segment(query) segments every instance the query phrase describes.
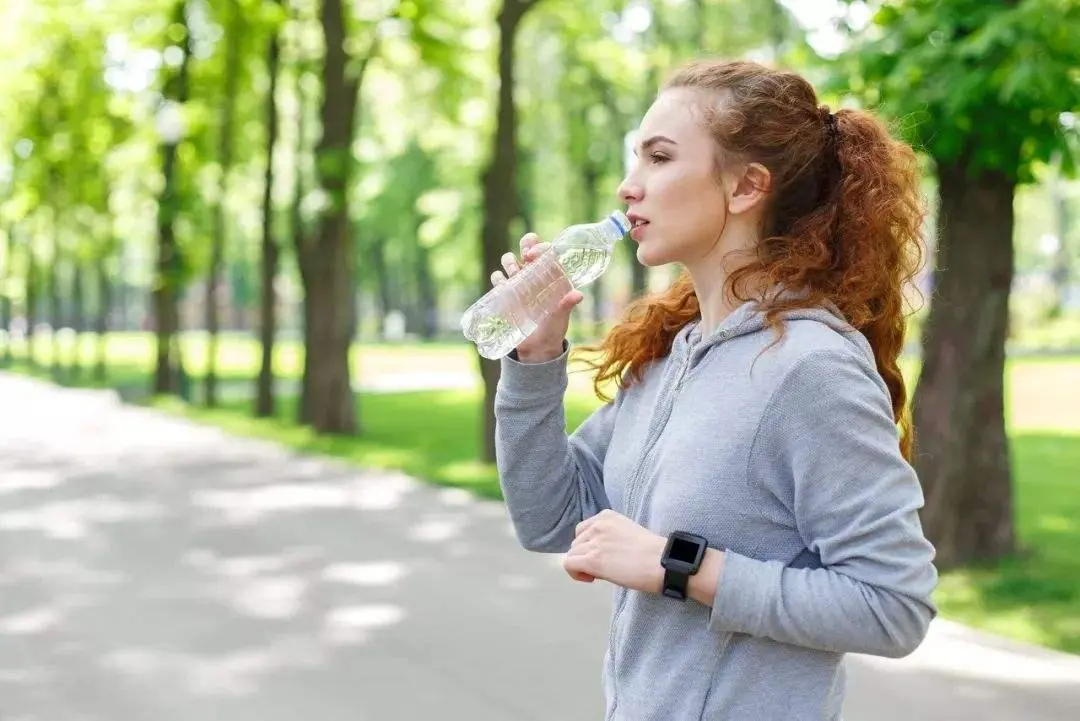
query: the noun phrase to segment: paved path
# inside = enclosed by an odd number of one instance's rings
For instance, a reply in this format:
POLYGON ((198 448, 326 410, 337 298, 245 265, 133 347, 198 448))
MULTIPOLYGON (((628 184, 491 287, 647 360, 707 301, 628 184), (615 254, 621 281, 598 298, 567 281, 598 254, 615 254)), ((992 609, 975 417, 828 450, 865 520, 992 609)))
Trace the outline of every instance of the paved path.
MULTIPOLYGON (((0 374, 0 721, 461 721, 594 721, 601 718, 600 668, 610 602, 607 587, 569 582, 554 557, 526 553, 517 547, 501 506, 392 475, 356 471, 116 403, 109 394, 54 389, 36 381, 0 374)), ((848 721, 1080 719, 1080 659, 1007 644, 940 621, 920 650, 904 661, 852 658, 848 721)))

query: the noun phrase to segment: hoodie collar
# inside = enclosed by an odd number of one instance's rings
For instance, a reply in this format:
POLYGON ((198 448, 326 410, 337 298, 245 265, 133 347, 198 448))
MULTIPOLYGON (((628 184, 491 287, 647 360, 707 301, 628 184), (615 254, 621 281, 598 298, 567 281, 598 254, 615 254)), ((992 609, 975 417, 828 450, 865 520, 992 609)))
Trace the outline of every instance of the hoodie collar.
MULTIPOLYGON (((701 319, 700 315, 691 321, 677 333, 672 346, 672 356, 682 357, 690 353, 695 364, 711 348, 725 341, 765 329, 765 313, 760 310, 758 302, 751 300, 741 304, 721 322, 718 328, 706 337, 702 339, 701 319)), ((850 325, 834 304, 828 302, 824 305, 793 309, 782 314, 784 320, 806 319, 820 322, 842 335, 872 359, 872 351, 865 337, 850 325)), ((783 291, 781 295, 789 295, 792 291, 783 291)))

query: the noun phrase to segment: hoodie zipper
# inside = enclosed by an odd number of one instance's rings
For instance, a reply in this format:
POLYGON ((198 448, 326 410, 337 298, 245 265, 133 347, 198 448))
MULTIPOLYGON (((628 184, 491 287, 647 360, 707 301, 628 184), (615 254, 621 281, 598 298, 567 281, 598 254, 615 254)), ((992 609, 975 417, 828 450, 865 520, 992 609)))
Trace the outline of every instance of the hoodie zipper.
POLYGON ((693 352, 697 344, 688 346, 686 357, 681 366, 669 401, 665 406, 665 416, 652 436, 647 439, 646 447, 637 466, 638 472, 632 479, 632 483, 627 486, 627 516, 633 519, 642 498, 637 497, 638 505, 635 505, 635 492, 639 490, 644 479, 645 463, 663 435, 671 416, 678 395, 682 388, 693 357, 693 352))
MULTIPOLYGON (((631 479, 627 486, 626 496, 627 500, 626 516, 633 520, 643 497, 637 499, 639 503, 635 504, 635 492, 641 488, 645 477, 646 462, 662 437, 669 421, 678 395, 682 388, 696 349, 701 343, 700 339, 697 343, 688 343, 686 356, 681 366, 669 401, 666 405, 665 417, 656 430, 647 440, 645 449, 637 466, 638 471, 631 479)), ((609 650, 613 667, 616 665, 615 656, 616 652, 618 623, 624 610, 628 591, 624 591, 614 612, 609 633, 609 650)), ((613 696, 609 721, 613 718, 618 705, 618 681, 617 674, 613 668, 612 679, 613 696)), ((717 337, 721 338, 726 337, 726 333, 717 337)))
POLYGON ((700 339, 693 343, 688 343, 688 347, 686 357, 680 368, 670 400, 666 408, 666 416, 653 436, 649 438, 644 452, 638 465, 638 472, 631 480, 637 484, 628 484, 627 493, 627 515, 632 521, 636 512, 645 495, 642 485, 645 475, 646 462, 664 434, 679 394, 683 387, 696 350, 727 339, 732 333, 728 330, 718 331, 715 336, 708 339, 700 339), (637 497, 638 505, 634 505, 634 493, 639 490, 643 491, 637 497))

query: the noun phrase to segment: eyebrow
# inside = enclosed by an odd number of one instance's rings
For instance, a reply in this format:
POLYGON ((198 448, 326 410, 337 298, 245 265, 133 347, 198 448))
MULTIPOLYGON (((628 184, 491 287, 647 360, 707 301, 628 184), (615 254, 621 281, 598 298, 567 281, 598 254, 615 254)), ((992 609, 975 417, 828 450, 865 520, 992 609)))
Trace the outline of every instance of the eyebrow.
MULTIPOLYGON (((645 151, 654 145, 663 142, 673 145, 678 145, 675 141, 663 135, 654 135, 643 141, 640 145, 641 150, 645 151)), ((638 152, 635 148, 635 154, 638 152)))

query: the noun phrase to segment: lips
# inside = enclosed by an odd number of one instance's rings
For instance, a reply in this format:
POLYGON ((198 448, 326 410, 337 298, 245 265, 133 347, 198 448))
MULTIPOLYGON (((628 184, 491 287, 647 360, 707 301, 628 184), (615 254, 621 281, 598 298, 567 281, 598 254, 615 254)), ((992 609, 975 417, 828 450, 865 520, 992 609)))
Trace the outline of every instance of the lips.
POLYGON ((638 214, 630 213, 627 217, 631 224, 630 237, 639 242, 640 240, 645 228, 650 222, 638 214))

